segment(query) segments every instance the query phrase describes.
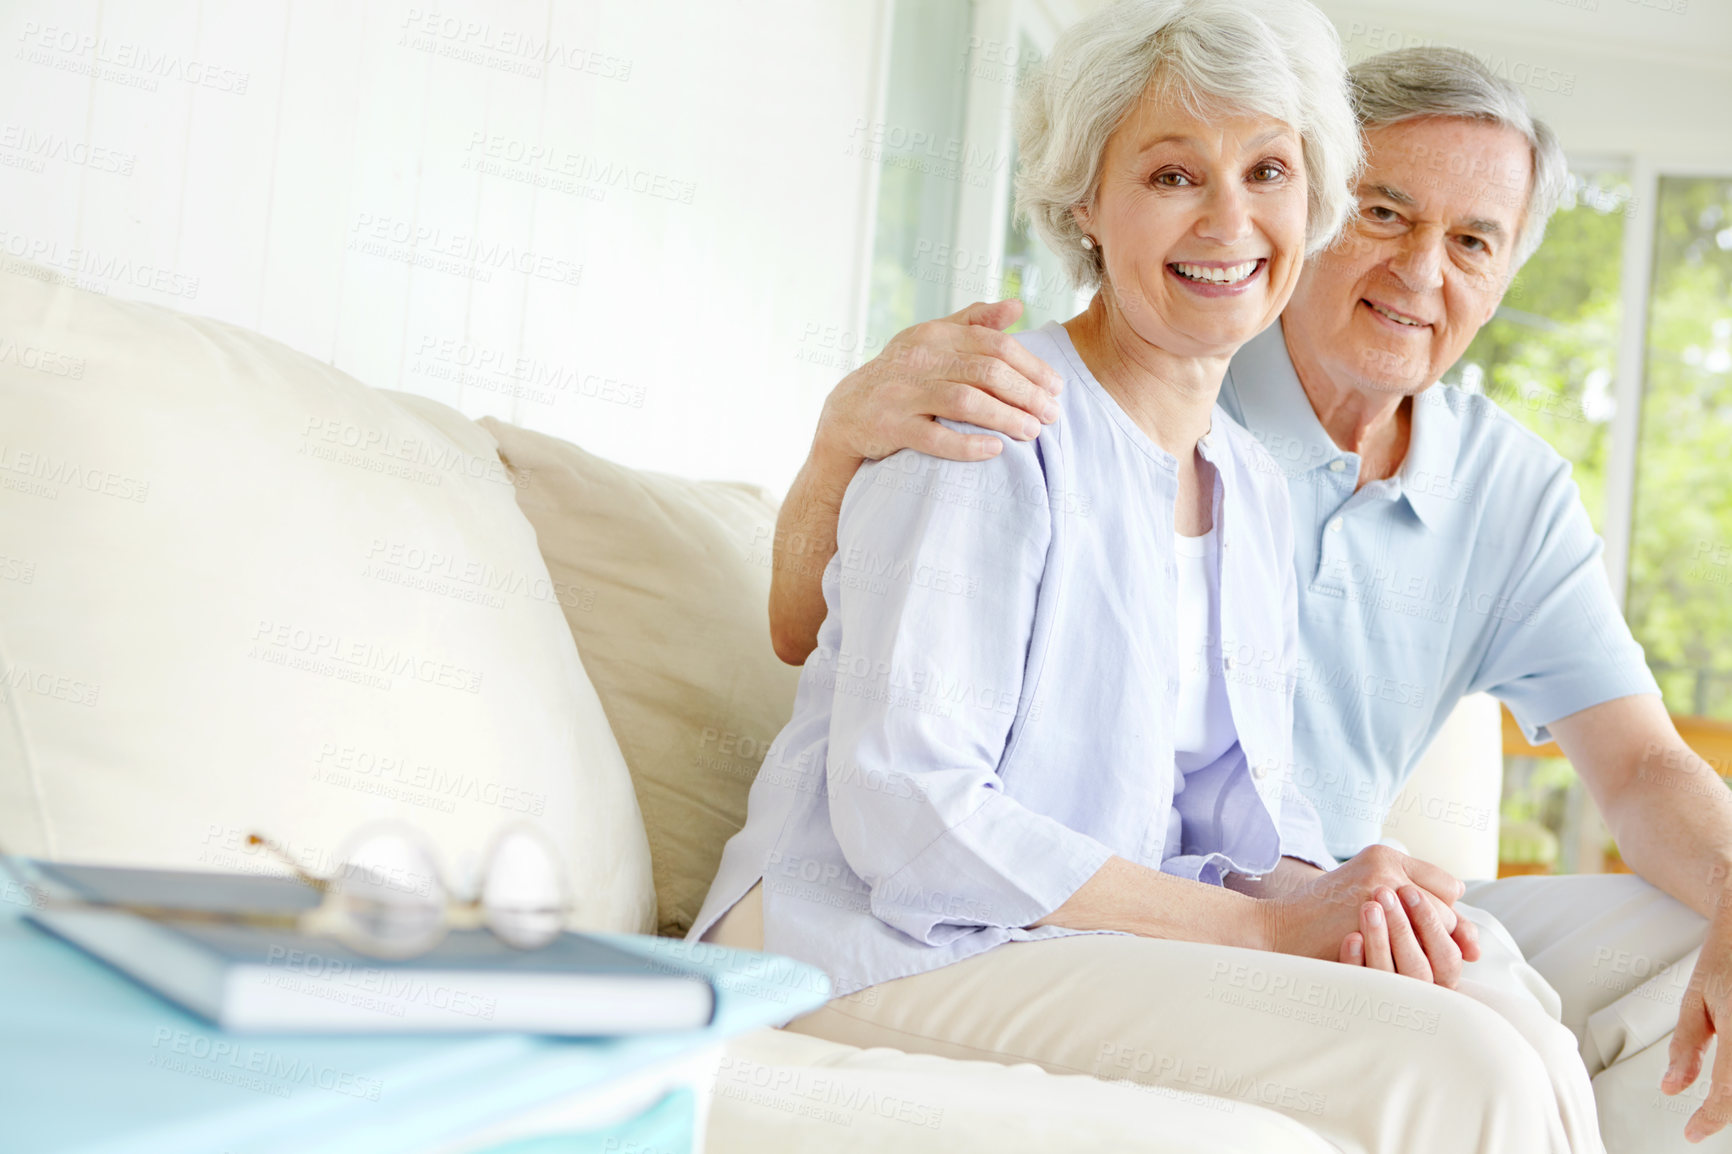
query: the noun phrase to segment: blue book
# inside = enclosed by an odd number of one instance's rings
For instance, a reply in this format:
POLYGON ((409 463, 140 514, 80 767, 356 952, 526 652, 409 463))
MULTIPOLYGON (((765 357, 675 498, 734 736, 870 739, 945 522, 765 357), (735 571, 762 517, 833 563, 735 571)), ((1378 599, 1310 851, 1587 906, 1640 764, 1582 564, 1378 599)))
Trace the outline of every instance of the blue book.
MULTIPOLYGON (((429 953, 407 959, 382 960, 353 952, 334 940, 281 929, 48 904, 25 917, 160 995, 223 1028, 234 1032, 351 1033, 514 1031, 567 1036, 602 1036, 699 1029, 712 1022, 717 996, 709 976, 669 960, 628 952, 591 935, 567 932, 539 950, 515 950, 484 930, 454 930, 429 953)), ((40 883, 51 897, 199 912, 298 913, 318 906, 321 894, 298 881, 282 877, 31 862, 40 883)))

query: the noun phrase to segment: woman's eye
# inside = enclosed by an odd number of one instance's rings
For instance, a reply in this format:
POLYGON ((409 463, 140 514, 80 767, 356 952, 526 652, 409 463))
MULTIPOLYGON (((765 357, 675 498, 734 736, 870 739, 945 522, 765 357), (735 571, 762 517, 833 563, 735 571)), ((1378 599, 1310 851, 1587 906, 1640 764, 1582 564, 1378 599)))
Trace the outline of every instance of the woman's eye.
POLYGON ((1152 183, 1159 186, 1172 188, 1183 187, 1190 183, 1188 177, 1180 172, 1169 170, 1157 173, 1150 179, 1152 183))
POLYGON ((1256 166, 1251 173, 1253 180, 1266 183, 1281 179, 1285 174, 1285 170, 1279 165, 1271 163, 1256 166))

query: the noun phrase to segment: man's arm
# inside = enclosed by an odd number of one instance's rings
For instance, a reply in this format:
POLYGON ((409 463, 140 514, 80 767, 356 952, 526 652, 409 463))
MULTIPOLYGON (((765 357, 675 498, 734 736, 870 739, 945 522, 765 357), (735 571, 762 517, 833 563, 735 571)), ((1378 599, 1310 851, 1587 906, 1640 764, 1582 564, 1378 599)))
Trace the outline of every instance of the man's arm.
POLYGON ((972 423, 1027 442, 1039 434, 1040 423, 1056 416, 1053 399, 1062 387, 1062 377, 1002 331, 1022 314, 1022 302, 1015 300, 975 305, 949 317, 909 327, 890 341, 880 355, 847 376, 826 400, 810 453, 781 507, 776 526, 769 612, 772 639, 777 655, 788 664, 801 664, 812 651, 826 612, 821 586, 822 572, 836 549, 836 527, 843 495, 862 461, 882 459, 906 447, 956 461, 981 461, 996 455, 1003 444, 990 434, 963 434, 939 424, 937 417, 972 423))
POLYGON ((817 632, 827 613, 821 586, 822 571, 836 549, 836 534, 842 497, 863 459, 827 445, 822 422, 810 453, 779 509, 775 531, 769 609, 772 644, 778 657, 787 664, 800 666, 816 646, 817 632))
MULTIPOLYGON (((1581 711, 1549 725, 1555 739, 1576 768, 1602 812, 1624 859, 1638 875, 1710 919, 1708 932, 1681 1008, 1661 1089, 1670 1096, 1680 1093, 1698 1080, 1707 1043, 1732 1020, 1732 796, 1715 771, 1684 744, 1658 696, 1645 694, 1615 699, 1581 711)), ((1686 1139, 1695 1142, 1720 1130, 1732 1119, 1732 1044, 1719 1046, 1707 1098, 1686 1124, 1686 1139)))
POLYGON ((1607 822, 1624 860, 1644 879, 1708 918, 1716 917, 1732 899, 1732 794, 1711 767, 1684 744, 1658 695, 1644 694, 1613 699, 1549 724, 1553 736, 1576 769, 1607 822))

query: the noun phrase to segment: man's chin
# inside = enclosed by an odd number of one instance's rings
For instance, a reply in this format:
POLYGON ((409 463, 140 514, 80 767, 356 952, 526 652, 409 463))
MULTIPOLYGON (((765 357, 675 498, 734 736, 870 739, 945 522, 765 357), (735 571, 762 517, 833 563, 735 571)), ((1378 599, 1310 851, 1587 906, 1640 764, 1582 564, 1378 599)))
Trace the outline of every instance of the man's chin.
POLYGON ((1364 388, 1383 393, 1414 394, 1434 383, 1429 359, 1380 344, 1362 345, 1357 356, 1350 359, 1355 369, 1354 375, 1364 388))

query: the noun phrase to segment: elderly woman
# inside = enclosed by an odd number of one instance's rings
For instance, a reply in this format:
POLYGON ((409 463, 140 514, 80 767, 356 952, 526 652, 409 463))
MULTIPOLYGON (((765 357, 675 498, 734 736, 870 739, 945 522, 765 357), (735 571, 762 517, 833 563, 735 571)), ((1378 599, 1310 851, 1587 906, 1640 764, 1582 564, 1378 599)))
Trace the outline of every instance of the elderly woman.
POLYGON ((1229 356, 1280 314, 1306 255, 1338 232, 1360 152, 1334 30, 1305 0, 1131 0, 1104 8, 1065 33, 1022 111, 1020 205, 1080 284, 1100 287, 1085 313, 1018 339, 1067 378, 1053 424, 983 464, 962 466, 906 450, 859 470, 841 504, 837 555, 823 577, 828 614, 801 679, 793 718, 774 743, 751 791, 747 824, 730 842, 692 936, 791 955, 825 968, 841 997, 792 1028, 837 1039, 1171 1084, 1282 1109, 1349 1151, 1570 1151, 1544 1065, 1503 1017, 1448 990, 1347 963, 1372 950, 1449 952, 1459 882, 1398 855, 1373 852, 1335 869, 1310 806, 1288 787, 1296 623, 1285 479, 1261 448, 1215 404, 1229 356))

